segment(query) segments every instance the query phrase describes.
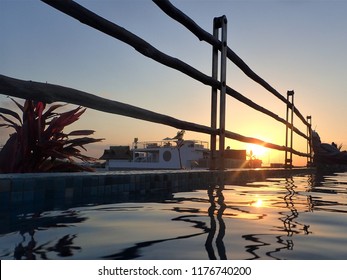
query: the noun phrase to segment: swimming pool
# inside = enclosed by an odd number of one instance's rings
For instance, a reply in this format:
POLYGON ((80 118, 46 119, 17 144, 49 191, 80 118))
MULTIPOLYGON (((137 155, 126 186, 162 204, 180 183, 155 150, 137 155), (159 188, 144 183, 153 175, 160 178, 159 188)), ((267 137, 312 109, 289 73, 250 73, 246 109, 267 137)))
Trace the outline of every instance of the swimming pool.
POLYGON ((107 201, 98 201, 50 206, 29 209, 19 207, 10 213, 6 211, 0 212, 0 259, 189 259, 336 259, 347 259, 347 177, 347 173, 336 173, 324 176, 315 174, 282 178, 273 178, 241 185, 229 184, 215 184, 204 187, 191 187, 175 192, 165 191, 159 188, 157 192, 130 197, 122 195, 107 201))

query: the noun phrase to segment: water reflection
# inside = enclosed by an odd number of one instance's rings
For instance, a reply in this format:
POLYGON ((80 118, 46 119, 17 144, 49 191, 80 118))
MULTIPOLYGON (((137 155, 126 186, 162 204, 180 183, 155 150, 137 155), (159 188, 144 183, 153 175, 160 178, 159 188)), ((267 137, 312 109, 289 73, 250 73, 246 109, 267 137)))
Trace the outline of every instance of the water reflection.
POLYGON ((38 258, 43 259, 48 259, 47 253, 52 252, 56 253, 58 257, 65 257, 72 256, 76 250, 81 250, 80 246, 74 246, 74 240, 77 236, 77 234, 72 235, 68 234, 62 237, 52 246, 50 241, 40 244, 36 239, 35 235, 39 232, 48 230, 54 228, 59 228, 68 227, 73 224, 80 223, 87 219, 80 217, 76 211, 65 211, 58 215, 49 217, 37 213, 24 218, 24 221, 21 225, 19 232, 21 239, 19 243, 15 245, 13 252, 13 258, 18 260, 23 259, 33 260, 38 258))
POLYGON ((138 200, 130 197, 96 205, 71 205, 71 209, 66 209, 27 213, 14 216, 0 215, 0 258, 31 259, 97 258, 102 259, 205 259, 285 259, 298 258, 312 254, 316 258, 324 258, 326 251, 332 250, 330 258, 335 258, 335 251, 339 252, 336 258, 347 257, 342 245, 346 240, 344 233, 347 229, 345 218, 347 213, 346 194, 346 185, 336 183, 337 177, 315 174, 311 176, 280 178, 240 186, 236 185, 224 185, 222 181, 215 185, 176 193, 160 191, 160 195, 141 196, 138 200))
POLYGON ((253 256, 250 258, 248 258, 249 260, 254 259, 258 259, 261 257, 255 252, 260 249, 264 246, 268 246, 271 244, 261 241, 261 235, 253 234, 249 234, 241 236, 247 241, 249 241, 253 243, 245 246, 246 252, 247 252, 253 256))
POLYGON ((16 246, 14 250, 14 259, 21 260, 19 259, 36 260, 38 255, 42 259, 49 259, 47 253, 51 252, 55 252, 60 257, 69 257, 73 255, 75 250, 81 250, 81 247, 73 245, 73 242, 77 235, 66 235, 59 239, 55 245, 49 247, 49 242, 45 243, 41 245, 38 245, 34 237, 34 233, 30 234, 30 238, 29 242, 25 245, 26 239, 23 234, 23 240, 18 244, 16 246))
POLYGON ((347 194, 347 190, 344 186, 346 183, 342 181, 337 181, 341 178, 345 177, 341 174, 335 174, 325 175, 321 173, 316 173, 309 176, 309 184, 307 190, 310 194, 308 197, 308 203, 311 211, 324 211, 338 213, 347 214, 347 210, 342 210, 347 207, 347 202, 342 198, 347 194))
MULTIPOLYGON (((287 234, 288 238, 296 234, 300 234, 302 229, 305 234, 309 234, 309 230, 310 225, 303 224, 297 221, 299 216, 299 213, 297 209, 297 205, 300 200, 300 195, 295 191, 297 188, 292 177, 286 178, 285 183, 285 188, 288 192, 284 195, 283 199, 285 203, 285 207, 290 211, 289 214, 285 212, 278 212, 284 217, 279 218, 283 223, 283 229, 287 234)), ((308 210, 312 212, 312 204, 311 206, 312 197, 308 196, 307 195, 306 202, 308 205, 308 210)))
MULTIPOLYGON (((113 254, 102 256, 103 259, 114 260, 131 260, 140 258, 143 255, 142 250, 153 245, 160 243, 182 239, 185 239, 198 236, 204 233, 199 233, 197 234, 185 235, 172 238, 163 239, 157 240, 153 240, 137 243, 133 246, 127 248, 113 254)), ((170 252, 166 252, 168 253, 162 255, 160 259, 170 259, 170 252)), ((182 259, 184 259, 183 253, 182 255, 182 259)))
POLYGON ((226 252, 224 244, 223 239, 225 235, 226 227, 223 218, 223 214, 226 208, 226 203, 225 205, 223 193, 224 186, 220 186, 216 185, 218 186, 213 186, 209 187, 207 192, 209 200, 210 206, 208 209, 208 215, 210 219, 210 227, 207 238, 205 244, 205 246, 209 259, 217 260, 213 246, 213 242, 217 229, 217 225, 216 218, 218 223, 218 228, 219 228, 217 236, 215 241, 219 257, 222 261, 227 259, 226 252), (215 213, 217 209, 216 217, 215 218, 215 213), (217 203, 215 202, 217 198, 217 203))
MULTIPOLYGON (((183 235, 171 238, 147 241, 138 243, 119 252, 102 257, 103 259, 126 260, 139 258, 143 256, 143 249, 159 243, 162 243, 170 241, 194 238, 201 235, 207 234, 205 246, 209 259, 217 259, 213 244, 214 238, 219 258, 223 260, 227 259, 226 252, 223 240, 226 229, 223 217, 224 211, 227 207, 224 200, 223 192, 224 186, 216 185, 207 188, 208 199, 188 198, 177 198, 169 201, 171 203, 175 203, 179 204, 183 202, 192 201, 190 202, 209 203, 210 205, 207 212, 210 219, 210 227, 204 222, 199 220, 201 216, 206 214, 202 209, 190 207, 183 207, 177 206, 172 208, 173 212, 186 214, 172 219, 172 221, 179 221, 187 223, 192 227, 197 229, 201 232, 195 234, 183 235), (216 238, 215 237, 217 230, 218 227, 218 232, 216 238)), ((162 259, 168 259, 170 253, 161 256, 162 259)), ((184 259, 183 254, 181 259, 184 259)))
MULTIPOLYGON (((242 236, 245 240, 254 243, 245 246, 246 251, 252 255, 251 259, 257 259, 262 258, 261 253, 257 253, 260 249, 265 250, 265 255, 273 259, 282 259, 276 256, 277 253, 284 250, 292 251, 294 248, 294 241, 293 236, 301 234, 302 232, 306 235, 313 233, 309 230, 310 226, 309 224, 304 224, 298 221, 299 213, 298 207, 304 209, 307 207, 308 211, 312 211, 312 197, 307 194, 305 205, 303 205, 302 199, 302 195, 296 191, 297 187, 292 176, 284 179, 284 186, 285 192, 279 196, 277 200, 272 203, 271 207, 275 207, 280 209, 278 213, 280 217, 278 219, 282 224, 273 226, 276 231, 282 232, 286 235, 275 235, 275 243, 262 241, 264 239, 268 239, 272 237, 272 235, 266 234, 247 234, 242 236), (279 246, 275 246, 276 243, 279 246), (273 249, 270 247, 276 247, 273 249)), ((312 180, 308 178, 308 182, 312 182, 312 180)), ((282 185, 281 181, 280 185, 282 185)))

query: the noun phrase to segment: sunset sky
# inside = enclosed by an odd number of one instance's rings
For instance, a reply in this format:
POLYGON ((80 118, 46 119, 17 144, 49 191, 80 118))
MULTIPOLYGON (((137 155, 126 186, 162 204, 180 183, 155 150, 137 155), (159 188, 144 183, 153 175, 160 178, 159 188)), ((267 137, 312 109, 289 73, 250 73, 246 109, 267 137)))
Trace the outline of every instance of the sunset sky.
MULTIPOLYGON (((1 33, 0 56, 0 73, 15 78, 57 84, 81 90, 110 99, 134 105, 181 119, 206 125, 210 125, 210 88, 175 70, 166 67, 140 54, 130 46, 91 28, 37 0, 0 0, 0 27, 1 33)), ((242 58, 254 71, 286 97, 287 90, 295 90, 295 105, 304 116, 312 115, 312 123, 324 142, 344 144, 343 149, 347 149, 346 107, 347 103, 347 1, 313 1, 285 0, 281 1, 243 0, 174 0, 170 2, 185 13, 204 29, 212 33, 213 18, 225 14, 228 20, 228 46, 242 58)), ((184 61, 206 74, 211 75, 211 46, 199 40, 185 28, 164 14, 152 1, 142 0, 97 0, 81 1, 76 2, 139 36, 160 50, 184 61)), ((113 115, 88 109, 72 129, 92 129, 96 131, 94 137, 106 139, 101 144, 88 147, 89 155, 100 157, 104 149, 111 145, 130 145, 135 136, 141 141, 158 140, 176 135, 178 129, 121 116, 113 115)), ((285 144, 285 127, 269 117, 262 115, 228 96, 227 101, 227 130, 281 145, 285 144)), ((286 107, 282 102, 247 77, 229 61, 227 67, 227 84, 252 100, 285 118, 286 107)), ((267 151, 259 156, 265 164, 284 161, 284 152, 267 151)), ((293 148, 306 153, 306 142, 295 136, 293 148)), ((251 149, 246 143, 228 140, 226 145, 236 149, 251 149)), ((209 141, 209 136, 187 131, 185 138, 209 141)), ((5 143, 11 130, 0 129, 0 146, 5 143)), ((0 95, 0 106, 12 106, 6 95, 0 95)), ((296 117, 293 123, 305 133, 305 128, 296 117)), ((295 157, 295 164, 306 164, 306 159, 295 157)))

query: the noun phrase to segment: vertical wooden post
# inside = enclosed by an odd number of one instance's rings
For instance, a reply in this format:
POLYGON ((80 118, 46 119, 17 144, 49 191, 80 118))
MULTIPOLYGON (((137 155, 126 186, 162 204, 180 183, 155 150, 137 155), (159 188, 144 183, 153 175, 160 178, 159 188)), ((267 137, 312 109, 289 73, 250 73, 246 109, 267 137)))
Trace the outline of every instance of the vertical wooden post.
MULTIPOLYGON (((212 87, 211 92, 211 128, 216 130, 217 126, 217 94, 218 88, 216 87, 212 87)), ((210 160, 210 169, 216 169, 216 141, 217 135, 215 134, 211 134, 210 141, 210 146, 211 144, 210 151, 211 149, 210 160)), ((217 79, 218 79, 218 47, 214 46, 213 45, 212 56, 212 78, 217 79)), ((213 24, 213 35, 217 40, 218 38, 218 25, 217 18, 215 18, 213 24)))
POLYGON ((219 141, 220 163, 220 169, 224 169, 224 165, 225 135, 225 129, 226 107, 226 79, 227 45, 227 20, 226 16, 221 16, 221 27, 222 31, 221 40, 222 44, 221 55, 221 75, 220 80, 221 84, 220 95, 220 118, 219 137, 219 141))
POLYGON ((294 91, 287 91, 287 101, 291 104, 287 104, 286 117, 286 121, 289 122, 289 116, 290 118, 290 124, 286 126, 286 148, 290 148, 290 151, 286 150, 285 153, 285 168, 292 168, 293 164, 292 165, 293 159, 293 155, 292 151, 293 147, 293 138, 294 118, 294 91), (290 127, 290 131, 289 133, 289 129, 290 127), (290 133, 289 135, 287 134, 290 133))
MULTIPOLYGON (((220 69, 220 87, 219 130, 219 138, 218 169, 224 169, 224 161, 225 139, 225 132, 226 98, 226 72, 227 50, 227 19, 224 15, 223 17, 214 18, 213 29, 213 35, 217 40, 219 37, 219 29, 221 29, 221 46, 220 69)), ((212 87, 211 94, 211 128, 216 129, 217 127, 217 97, 218 87, 212 87)), ((212 77, 218 80, 218 54, 220 48, 213 46, 212 57, 212 77)), ((216 135, 211 135, 211 154, 210 169, 216 169, 216 160, 217 156, 216 147, 217 146, 216 135)))
POLYGON ((312 118, 311 116, 307 116, 306 118, 308 123, 307 128, 307 135, 309 139, 307 141, 307 153, 309 156, 307 158, 307 166, 311 166, 313 162, 312 155, 312 118))

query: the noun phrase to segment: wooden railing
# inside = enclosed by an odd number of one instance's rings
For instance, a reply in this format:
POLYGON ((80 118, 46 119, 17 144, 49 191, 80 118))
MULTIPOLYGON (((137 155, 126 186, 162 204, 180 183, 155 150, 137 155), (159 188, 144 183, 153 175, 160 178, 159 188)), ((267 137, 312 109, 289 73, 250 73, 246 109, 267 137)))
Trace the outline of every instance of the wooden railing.
MULTIPOLYGON (((62 86, 36 82, 19 80, 11 77, 0 75, 0 93, 26 99, 40 100, 49 103, 56 101, 61 101, 79 105, 97 110, 167 125, 181 129, 204 133, 211 135, 211 144, 212 156, 216 148, 216 137, 219 136, 219 156, 223 160, 224 138, 228 138, 243 142, 257 144, 269 148, 286 152, 285 164, 292 166, 292 154, 311 159, 312 151, 308 148, 306 153, 293 149, 293 132, 307 140, 307 147, 311 146, 311 122, 307 121, 290 100, 282 95, 269 84, 249 68, 245 62, 226 45, 226 28, 227 20, 225 16, 214 19, 214 31, 213 35, 202 29, 190 18, 171 4, 168 0, 152 0, 156 5, 169 16, 183 25, 202 41, 209 43, 213 46, 214 66, 211 76, 206 75, 183 61, 162 52, 144 40, 120 26, 107 20, 71 0, 40 0, 83 23, 123 42, 131 46, 143 55, 171 68, 175 69, 200 82, 212 88, 212 104, 219 90, 221 99, 219 110, 221 114, 219 129, 216 123, 216 105, 211 104, 211 126, 202 125, 177 119, 173 117, 151 111, 116 101, 107 99, 88 93, 62 86), (287 129, 286 140, 286 145, 273 144, 256 138, 244 136, 237 133, 225 130, 225 125, 221 121, 225 116, 225 95, 231 96, 237 100, 285 125, 287 129), (217 79, 216 58, 220 52, 222 78, 226 73, 223 67, 226 58, 233 62, 250 78, 262 86, 287 106, 287 116, 285 120, 271 111, 257 104, 229 86, 224 81, 217 79), (306 134, 301 131, 293 125, 293 116, 289 122, 288 117, 295 114, 307 128, 306 134), (222 29, 222 40, 218 39, 218 29, 222 29), (291 141, 288 141, 288 130, 290 131, 291 141), (286 154, 290 153, 289 162, 286 154)), ((218 166, 223 168, 223 163, 218 166)))

